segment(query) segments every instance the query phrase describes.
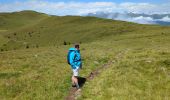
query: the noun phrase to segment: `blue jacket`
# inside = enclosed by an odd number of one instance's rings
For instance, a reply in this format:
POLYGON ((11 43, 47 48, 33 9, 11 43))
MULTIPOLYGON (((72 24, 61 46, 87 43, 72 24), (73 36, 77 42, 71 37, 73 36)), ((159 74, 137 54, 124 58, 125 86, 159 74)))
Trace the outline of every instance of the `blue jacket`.
POLYGON ((73 69, 80 68, 82 65, 81 58, 80 51, 75 48, 71 48, 68 50, 72 50, 75 52, 71 52, 70 57, 70 64, 72 68, 73 69))

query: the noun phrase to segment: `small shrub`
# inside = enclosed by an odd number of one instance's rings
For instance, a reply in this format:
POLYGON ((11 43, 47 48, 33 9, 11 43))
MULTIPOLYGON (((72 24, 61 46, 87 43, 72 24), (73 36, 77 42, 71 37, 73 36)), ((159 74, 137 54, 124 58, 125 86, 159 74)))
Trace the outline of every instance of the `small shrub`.
POLYGON ((39 48, 39 46, 40 45, 36 44, 36 48, 39 48))
POLYGON ((163 63, 164 65, 169 66, 170 66, 170 60, 168 59, 166 60, 164 60, 163 63))
POLYGON ((32 36, 31 32, 28 32, 28 34, 31 38, 32 36))
POLYGON ((65 40, 63 44, 66 45, 67 45, 67 42, 65 40))
POLYGON ((14 36, 16 36, 16 33, 14 33, 14 36))
POLYGON ((69 45, 72 43, 68 42, 68 46, 69 45))
POLYGON ((29 45, 27 45, 26 48, 27 50, 29 47, 29 45))

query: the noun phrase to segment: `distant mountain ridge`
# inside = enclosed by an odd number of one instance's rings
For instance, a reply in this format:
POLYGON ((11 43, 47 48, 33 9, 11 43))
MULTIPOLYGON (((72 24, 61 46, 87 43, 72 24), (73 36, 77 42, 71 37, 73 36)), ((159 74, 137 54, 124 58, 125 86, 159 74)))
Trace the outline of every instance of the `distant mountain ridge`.
POLYGON ((130 12, 118 13, 101 12, 95 12, 97 13, 90 13, 86 15, 88 16, 92 16, 102 18, 106 18, 108 19, 119 20, 133 22, 141 24, 155 24, 164 25, 168 25, 169 27, 170 23, 170 14, 139 14, 130 12))

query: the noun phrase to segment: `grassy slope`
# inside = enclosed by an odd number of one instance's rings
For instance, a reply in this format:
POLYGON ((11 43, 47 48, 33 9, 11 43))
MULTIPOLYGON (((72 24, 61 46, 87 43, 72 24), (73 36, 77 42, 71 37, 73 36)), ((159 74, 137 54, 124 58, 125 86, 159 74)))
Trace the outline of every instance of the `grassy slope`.
POLYGON ((117 36, 122 39, 104 42, 101 42, 101 45, 110 45, 110 49, 109 47, 108 50, 113 49, 111 50, 113 51, 109 53, 115 55, 110 58, 113 62, 109 69, 104 70, 98 77, 97 77, 92 81, 87 83, 83 88, 83 95, 78 99, 90 99, 95 100, 112 99, 125 100, 123 99, 129 100, 133 99, 134 100, 144 99, 148 100, 166 100, 170 99, 170 66, 170 58, 169 60, 170 54, 169 42, 170 40, 170 35, 169 33, 165 35, 151 36, 148 35, 148 37, 138 36, 138 38, 136 38, 136 36, 129 34, 128 37, 124 36, 117 36))
POLYGON ((4 39, 1 41, 0 39, 1 45, 0 43, 0 48, 7 51, 7 50, 16 49, 20 47, 21 43, 21 41, 17 41, 16 39, 10 37, 17 35, 17 31, 22 29, 28 27, 32 26, 45 19, 49 17, 49 16, 45 14, 39 13, 32 11, 20 11, 22 12, 6 13, 0 13, 0 36, 4 39), (7 41, 3 42, 5 38, 5 40, 7 41), (11 35, 8 35, 9 34, 11 35))
MULTIPOLYGON (((22 21, 18 21, 23 24, 27 23, 28 20, 29 24, 25 25, 22 27, 13 27, 15 28, 4 33, 5 34, 4 36, 9 39, 8 43, 6 43, 6 46, 0 47, 6 50, 21 49, 26 48, 27 45, 31 48, 33 48, 37 46, 41 47, 48 46, 54 46, 63 44, 64 41, 72 43, 77 42, 89 42, 102 39, 103 38, 108 37, 111 35, 122 34, 130 32, 139 32, 144 29, 147 30, 151 28, 152 29, 158 26, 147 26, 124 22, 120 21, 116 21, 98 18, 93 17, 89 17, 69 16, 62 17, 54 16, 49 16, 41 14, 34 12, 28 12, 24 11, 26 12, 21 12, 19 13, 21 18, 19 19, 25 19, 25 21, 21 20, 22 21), (39 20, 40 15, 41 16, 42 16, 41 20, 39 20), (35 18, 31 16, 33 15, 36 16, 35 18), (33 14, 29 16, 29 13, 33 14), (34 19, 33 21, 32 18, 34 18, 34 19)), ((12 17, 14 21, 12 21, 12 22, 16 21, 15 16, 17 16, 17 13, 13 13, 16 15, 7 15, 10 16, 14 16, 14 18, 12 17)), ((15 26, 15 23, 13 23, 9 22, 10 25, 15 26)), ((9 26, 9 29, 11 29, 11 26, 9 26)), ((7 24, 6 27, 8 26, 7 24)))
POLYGON ((0 47, 7 43, 8 41, 8 39, 4 37, 1 33, 6 32, 6 30, 0 30, 0 47))
POLYGON ((7 42, 7 39, 0 35, 0 41, 1 39, 0 46, 0 47, 7 42))
POLYGON ((7 30, 12 30, 20 28, 29 24, 36 23, 36 21, 37 21, 45 17, 47 17, 47 15, 39 13, 32 11, 20 11, 22 12, 7 13, 0 13, 0 22, 1 20, 0 25, 0 29, 7 30))
MULTIPOLYGON (((169 70, 170 54, 169 48, 170 34, 170 28, 166 27, 142 25, 124 22, 108 20, 90 17, 85 17, 68 16, 64 17, 48 16, 39 21, 30 24, 21 28, 14 28, 5 33, 2 33, 2 36, 10 36, 10 40, 14 40, 7 44, 7 49, 12 49, 18 45, 21 45, 17 42, 27 42, 33 45, 36 42, 43 47, 18 50, 6 51, 0 53, 0 98, 5 99, 38 99, 63 99, 67 94, 70 87, 70 83, 71 71, 66 62, 66 57, 67 51, 70 45, 64 46, 60 45, 64 40, 68 40, 69 42, 80 41, 84 41, 81 45, 81 51, 83 59, 83 70, 80 72, 82 77, 86 77, 94 69, 110 60, 114 62, 109 69, 104 70, 100 76, 95 78, 94 81, 86 83, 82 90, 83 94, 79 99, 132 99, 169 99, 170 89, 169 83, 170 81, 169 75, 170 69, 169 70), (31 38, 27 33, 33 31, 31 38), (14 32, 18 32, 15 37, 14 32), (54 44, 59 46, 54 48, 54 44), (48 45, 52 43, 52 46, 48 45)), ((18 46, 20 49, 22 46, 18 46)))

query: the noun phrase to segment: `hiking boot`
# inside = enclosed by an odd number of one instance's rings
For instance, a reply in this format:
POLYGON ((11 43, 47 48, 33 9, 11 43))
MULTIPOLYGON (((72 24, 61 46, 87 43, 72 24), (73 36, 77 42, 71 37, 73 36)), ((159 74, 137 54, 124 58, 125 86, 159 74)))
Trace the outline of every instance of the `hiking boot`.
POLYGON ((74 84, 72 84, 72 87, 76 87, 76 85, 74 84))
POLYGON ((81 91, 80 87, 78 90, 77 88, 77 92, 80 92, 81 91))

